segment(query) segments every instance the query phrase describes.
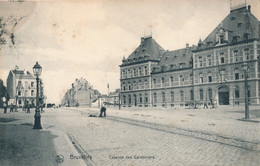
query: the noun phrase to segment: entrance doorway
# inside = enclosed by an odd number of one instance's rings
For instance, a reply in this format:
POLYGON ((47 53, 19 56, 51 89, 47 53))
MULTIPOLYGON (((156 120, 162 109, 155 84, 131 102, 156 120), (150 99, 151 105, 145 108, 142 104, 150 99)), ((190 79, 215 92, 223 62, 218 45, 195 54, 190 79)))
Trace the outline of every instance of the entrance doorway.
POLYGON ((227 86, 223 86, 223 87, 218 88, 219 103, 219 105, 229 105, 229 88, 227 86))

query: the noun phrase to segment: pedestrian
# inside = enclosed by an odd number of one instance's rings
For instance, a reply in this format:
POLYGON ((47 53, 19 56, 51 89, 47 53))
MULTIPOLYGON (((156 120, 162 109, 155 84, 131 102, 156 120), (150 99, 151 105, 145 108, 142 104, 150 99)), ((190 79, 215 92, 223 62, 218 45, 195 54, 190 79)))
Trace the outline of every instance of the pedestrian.
POLYGON ((30 105, 28 101, 27 102, 27 106, 26 104, 27 109, 27 113, 30 113, 30 105))
POLYGON ((10 113, 13 112, 13 103, 11 103, 10 108, 10 113))
POLYGON ((100 110, 100 116, 101 118, 103 113, 104 113, 104 117, 106 117, 106 107, 102 106, 100 110))
POLYGON ((7 105, 5 101, 3 105, 4 109, 4 113, 7 113, 7 105))
POLYGON ((208 110, 207 99, 204 103, 204 108, 205 110, 205 106, 208 110))

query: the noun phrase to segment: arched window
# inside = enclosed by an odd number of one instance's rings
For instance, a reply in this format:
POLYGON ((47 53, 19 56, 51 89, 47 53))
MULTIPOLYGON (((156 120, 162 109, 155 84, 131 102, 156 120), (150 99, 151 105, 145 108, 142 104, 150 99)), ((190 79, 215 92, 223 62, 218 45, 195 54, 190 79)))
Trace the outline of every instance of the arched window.
POLYGON ((161 79, 161 87, 164 87, 165 85, 165 80, 163 76, 161 79))
POLYGON ((170 78, 170 83, 172 87, 174 84, 174 77, 172 75, 170 78))

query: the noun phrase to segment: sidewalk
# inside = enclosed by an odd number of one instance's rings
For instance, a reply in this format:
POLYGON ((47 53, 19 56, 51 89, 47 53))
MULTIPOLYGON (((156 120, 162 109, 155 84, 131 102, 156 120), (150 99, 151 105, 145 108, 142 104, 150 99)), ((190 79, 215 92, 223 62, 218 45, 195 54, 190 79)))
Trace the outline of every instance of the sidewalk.
MULTIPOLYGON (((238 120, 244 118, 244 106, 237 106, 233 107, 229 106, 223 106, 218 108, 212 109, 198 109, 176 108, 124 108, 124 107, 119 110, 118 107, 107 107, 107 116, 116 116, 124 118, 128 118, 143 121, 171 126, 171 127, 180 128, 188 130, 207 133, 211 133, 226 137, 248 141, 260 143, 260 123, 249 122, 238 120)), ((260 120, 260 110, 259 106, 250 106, 250 119, 259 122, 260 120)), ((79 110, 84 113, 87 110, 91 110, 95 114, 99 113, 99 108, 70 108, 79 110)))
POLYGON ((2 109, 0 109, 0 165, 3 166, 15 165, 20 166, 48 166, 63 165, 67 166, 76 165, 87 165, 80 160, 70 160, 69 158, 70 154, 77 154, 77 152, 60 126, 50 117, 56 112, 45 109, 47 112, 43 113, 41 119, 44 125, 42 125, 43 130, 33 130, 34 114, 34 110, 29 114, 21 111, 17 112, 4 114, 2 109), (57 155, 61 155, 64 157, 64 161, 58 161, 57 155))

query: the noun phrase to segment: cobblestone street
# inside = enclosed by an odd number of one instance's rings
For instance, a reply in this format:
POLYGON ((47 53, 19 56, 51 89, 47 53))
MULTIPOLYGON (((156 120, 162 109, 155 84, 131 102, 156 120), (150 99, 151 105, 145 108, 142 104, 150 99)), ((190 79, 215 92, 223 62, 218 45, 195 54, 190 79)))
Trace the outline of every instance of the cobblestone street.
MULTIPOLYGON (((252 119, 256 122, 248 122, 237 120, 243 117, 242 107, 237 107, 235 111, 227 108, 210 110, 168 109, 157 110, 139 109, 127 109, 117 110, 119 108, 107 107, 107 117, 98 117, 99 111, 97 108, 70 108, 48 109, 42 115, 42 132, 49 131, 56 137, 53 141, 56 154, 61 154, 65 157, 62 165, 256 165, 260 165, 259 130, 260 132, 257 113, 257 109, 252 108, 252 119)), ((32 124, 33 120, 33 114, 29 114, 19 111, 19 112, 6 114, 0 113, 1 117, 9 119, 17 119, 14 121, 1 123, 7 125, 32 124)), ((49 155, 49 161, 55 161, 55 156, 49 155)))

